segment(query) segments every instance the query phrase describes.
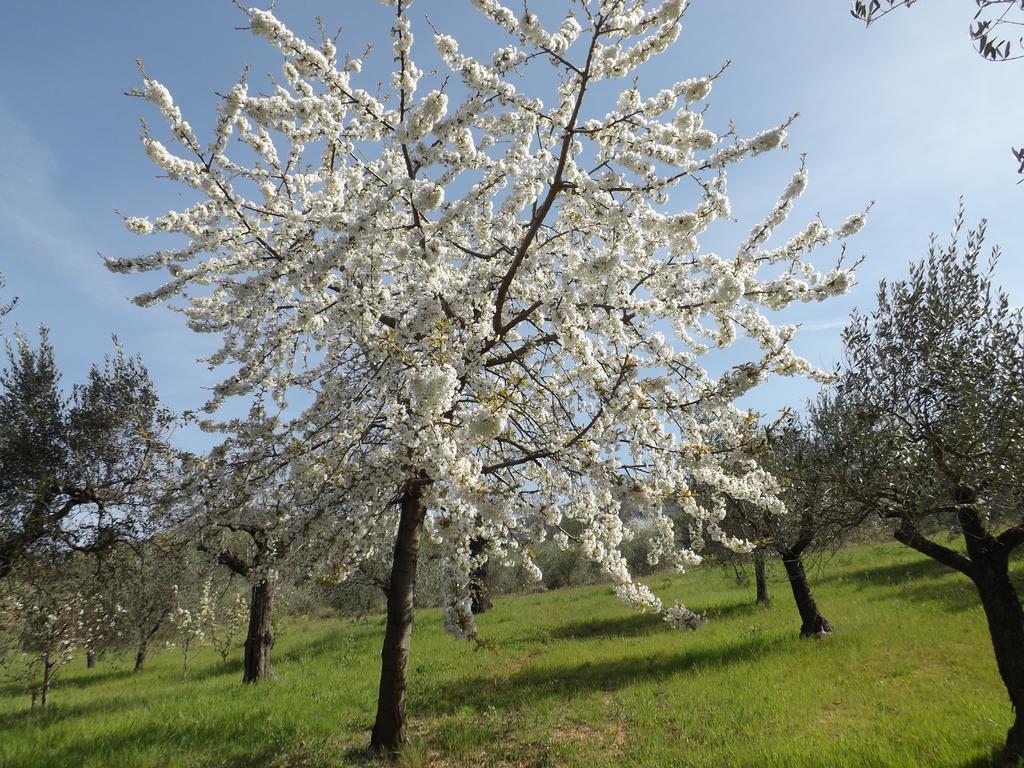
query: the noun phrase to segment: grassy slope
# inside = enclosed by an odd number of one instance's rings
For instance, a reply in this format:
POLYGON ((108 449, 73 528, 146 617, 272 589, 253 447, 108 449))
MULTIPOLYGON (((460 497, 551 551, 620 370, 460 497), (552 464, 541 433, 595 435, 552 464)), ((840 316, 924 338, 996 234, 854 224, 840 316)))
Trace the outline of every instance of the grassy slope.
MULTIPOLYGON (((680 576, 655 576, 648 582, 666 601, 679 600, 716 618, 698 632, 681 636, 655 617, 631 614, 602 586, 503 599, 479 622, 485 648, 454 642, 443 634, 438 610, 421 613, 414 639, 409 703, 411 741, 402 765, 627 766, 983 766, 1010 726, 1010 707, 995 667, 982 613, 968 581, 893 544, 844 551, 810 576, 821 607, 839 631, 825 641, 798 641, 796 612, 780 569, 770 574, 774 603, 768 610, 751 605, 753 585, 738 586, 732 573, 711 569, 680 576)), ((66 669, 53 694, 53 710, 43 718, 26 713, 28 701, 11 686, 0 687, 0 765, 33 768, 95 766, 331 766, 359 764, 373 713, 382 619, 361 622, 310 620, 289 623, 275 647, 275 682, 261 687, 241 687, 239 658, 223 667, 208 648, 196 653, 189 681, 180 680, 180 657, 171 651, 154 655, 143 675, 131 675, 129 660, 102 660, 95 670, 66 669)))

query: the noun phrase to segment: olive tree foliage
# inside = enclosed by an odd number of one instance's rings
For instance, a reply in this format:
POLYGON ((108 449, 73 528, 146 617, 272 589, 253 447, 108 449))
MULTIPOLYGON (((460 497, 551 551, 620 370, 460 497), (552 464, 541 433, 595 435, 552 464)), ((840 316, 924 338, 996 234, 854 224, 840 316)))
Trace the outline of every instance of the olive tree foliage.
MULTIPOLYGON (((979 55, 990 61, 1010 61, 1024 58, 1024 36, 1018 36, 1019 31, 1024 25, 1024 0, 974 0, 976 11, 968 28, 969 35, 979 55)), ((919 0, 854 0, 851 10, 853 16, 868 25, 900 7, 910 7, 919 0)), ((1018 172, 1024 176, 1024 147, 1011 149, 1013 156, 1020 164, 1018 172)))
MULTIPOLYGON (((770 210, 730 255, 703 252, 698 240, 717 219, 730 217, 725 172, 737 162, 784 146, 789 121, 746 135, 705 126, 704 105, 718 74, 682 80, 652 95, 631 84, 641 67, 670 47, 681 31, 686 0, 578 0, 566 4, 564 20, 549 30, 533 11, 515 12, 495 0, 470 3, 509 40, 489 58, 474 58, 442 30, 433 34, 437 71, 430 75, 413 60, 413 21, 407 0, 391 0, 394 72, 389 91, 360 77, 361 59, 340 56, 332 39, 310 44, 268 10, 246 9, 250 31, 283 55, 281 78, 260 94, 243 79, 224 96, 210 142, 201 141, 165 86, 146 73, 137 94, 157 108, 168 130, 142 136, 147 153, 164 175, 188 189, 196 204, 155 218, 126 217, 132 232, 182 235, 184 243, 149 255, 107 261, 116 272, 168 270, 170 280, 137 300, 145 306, 169 301, 185 314, 192 329, 224 339, 210 363, 232 365, 209 407, 233 396, 270 397, 297 408, 296 390, 313 399, 293 425, 300 445, 312 446, 301 471, 344 490, 352 546, 390 509, 393 553, 374 751, 393 751, 401 741, 417 555, 423 530, 437 541, 444 561, 446 627, 459 638, 476 636, 471 604, 472 541, 487 540, 489 558, 529 558, 522 541, 538 543, 568 520, 580 530, 571 540, 611 578, 620 597, 637 609, 662 611, 661 600, 632 578, 619 546, 625 535, 621 509, 644 507, 659 521, 659 557, 677 568, 699 563, 699 555, 676 544, 663 504, 677 501, 691 525, 721 540, 720 500, 704 506, 686 491, 693 482, 769 507, 776 505, 760 468, 727 460, 742 438, 734 400, 770 375, 816 373, 789 348, 794 328, 774 326, 765 312, 846 292, 853 275, 834 261, 819 271, 810 254, 861 229, 862 213, 832 227, 816 219, 776 246, 767 244, 808 184, 801 165, 770 210), (755 340, 760 356, 717 377, 699 365, 710 346, 730 347, 738 332, 755 340)), ((695 614, 676 605, 664 617, 679 628, 695 626, 695 614)))
MULTIPOLYGON (((242 418, 214 426, 230 435, 205 456, 182 455, 182 485, 176 500, 175 526, 220 565, 245 580, 250 588, 248 626, 243 667, 243 682, 254 682, 271 678, 271 650, 274 642, 272 621, 276 591, 283 583, 316 579, 332 582, 343 582, 357 565, 375 554, 388 554, 388 546, 381 546, 393 532, 395 517, 381 508, 378 523, 347 513, 347 499, 338 490, 348 487, 340 470, 326 477, 316 438, 309 444, 297 439, 282 419, 268 415, 258 403, 242 418)), ((344 472, 358 472, 359 462, 349 462, 344 472)))
MULTIPOLYGON (((1013 40, 1009 39, 1016 36, 1016 29, 1024 23, 1020 12, 1024 12, 1024 0, 974 0, 976 11, 967 30, 980 55, 989 60, 998 61, 1018 59, 1024 57, 1024 52, 1018 52, 1024 45, 1024 36, 1013 40)), ((850 14, 868 25, 900 7, 910 7, 919 0, 854 0, 850 14)))
MULTIPOLYGON (((11 312, 17 302, 17 296, 5 303, 0 302, 0 319, 11 312)), ((0 272, 0 291, 4 288, 6 281, 4 275, 0 272)))
MULTIPOLYGON (((149 526, 143 533, 121 541, 105 554, 102 571, 107 599, 121 607, 118 617, 120 632, 118 645, 134 652, 134 673, 142 672, 153 644, 168 633, 169 620, 175 608, 175 598, 168 586, 182 580, 184 574, 195 571, 198 567, 189 551, 193 544, 172 532, 156 530, 149 526)), ((162 516, 157 516, 160 528, 164 522, 162 516)))
POLYGON ((803 417, 788 411, 764 430, 759 444, 755 449, 758 462, 769 471, 779 486, 778 495, 785 505, 785 513, 773 513, 740 501, 732 501, 729 512, 730 532, 757 544, 756 554, 778 557, 784 566, 801 620, 800 637, 819 637, 833 632, 832 625, 819 610, 807 577, 805 563, 809 556, 838 546, 848 533, 860 527, 869 515, 861 505, 851 504, 835 487, 834 467, 845 459, 837 452, 835 441, 821 411, 813 411, 803 417))
POLYGON ((811 409, 827 425, 839 455, 844 457, 834 487, 850 501, 895 522, 896 539, 970 578, 977 588, 988 622, 998 666, 1017 714, 1006 745, 1010 758, 1024 757, 1024 612, 1008 573, 1009 555, 1024 542, 1024 316, 992 282, 998 250, 986 264, 982 257, 985 223, 966 232, 961 210, 948 246, 933 238, 927 259, 912 265, 907 280, 880 286, 877 309, 870 315, 856 314, 843 335, 848 363, 833 391, 811 409), (942 541, 945 534, 962 536, 962 547, 953 547, 942 541))
POLYGON ((0 579, 12 574, 18 563, 51 549, 97 553, 135 530, 155 497, 167 456, 166 439, 173 422, 172 414, 161 407, 146 368, 138 357, 128 357, 118 344, 115 353, 90 369, 86 382, 74 386, 69 397, 64 396, 48 335, 44 327, 37 349, 20 333, 8 347, 8 366, 0 375, 0 579))

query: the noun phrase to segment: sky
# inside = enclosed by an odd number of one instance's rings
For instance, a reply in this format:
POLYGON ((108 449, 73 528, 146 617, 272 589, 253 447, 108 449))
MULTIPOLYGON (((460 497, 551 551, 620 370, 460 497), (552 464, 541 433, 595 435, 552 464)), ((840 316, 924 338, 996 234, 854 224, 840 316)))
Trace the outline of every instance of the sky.
MULTIPOLYGON (((794 349, 820 367, 831 368, 842 360, 840 332, 853 306, 870 312, 880 279, 899 279, 926 252, 930 232, 947 233, 962 196, 971 222, 987 216, 990 242, 1005 250, 996 277, 1017 305, 1024 303, 1024 185, 1019 186, 1010 147, 1024 144, 1024 63, 986 63, 973 52, 966 31, 974 4, 965 0, 930 0, 887 16, 868 30, 849 16, 847 0, 692 0, 678 44, 641 71, 638 87, 648 96, 675 80, 714 73, 728 59, 730 65, 708 100, 707 127, 723 132, 733 120, 741 134, 750 135, 800 113, 789 133, 789 149, 744 162, 728 178, 735 222, 710 231, 707 247, 727 253, 771 206, 806 153, 811 185, 793 214, 794 228, 818 214, 834 226, 874 201, 868 225, 849 245, 849 257, 865 257, 850 295, 819 304, 797 305, 782 318, 802 324, 794 349)), ((8 279, 4 299, 17 294, 19 304, 0 329, 9 338, 17 326, 33 337, 42 323, 48 326, 66 386, 83 379, 90 365, 112 350, 115 333, 129 353, 141 353, 166 404, 178 411, 199 408, 221 375, 197 360, 214 349, 217 340, 188 331, 182 317, 162 307, 141 309, 128 298, 157 284, 152 277, 108 274, 99 255, 128 256, 151 252, 155 244, 127 233, 117 212, 153 216, 187 204, 177 187, 157 175, 141 146, 139 119, 158 120, 149 105, 124 93, 142 82, 135 60, 143 59, 148 73, 168 85, 189 121, 202 133, 213 125, 217 101, 249 63, 251 85, 280 70, 280 58, 265 42, 240 29, 246 18, 229 0, 178 0, 172 3, 108 0, 94 3, 37 0, 9 5, 0 34, 0 270, 8 279)), ((389 11, 374 0, 278 0, 275 13, 298 30, 313 36, 318 14, 329 30, 340 29, 339 49, 357 54, 375 44, 364 71, 370 83, 389 79, 389 11)), ((431 42, 426 20, 462 40, 470 52, 482 54, 508 42, 464 0, 417 0, 411 13, 425 58, 431 42)), ((817 385, 807 380, 770 380, 742 402, 769 415, 814 395, 817 385)), ((566 5, 562 0, 534 0, 533 7, 557 21, 566 5)), ((193 429, 176 437, 182 447, 196 449, 209 441, 193 429)))

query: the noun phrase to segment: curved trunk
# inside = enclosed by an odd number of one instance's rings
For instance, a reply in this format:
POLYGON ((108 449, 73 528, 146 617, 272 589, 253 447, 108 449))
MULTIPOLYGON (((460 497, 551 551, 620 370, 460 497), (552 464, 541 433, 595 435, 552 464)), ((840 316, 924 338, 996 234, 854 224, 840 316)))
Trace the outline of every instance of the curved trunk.
POLYGON ((770 605, 770 600, 767 585, 765 559, 763 552, 755 551, 753 557, 756 586, 756 603, 759 605, 770 605))
POLYGON ((486 549, 487 540, 476 536, 470 543, 470 555, 477 563, 471 574, 471 610, 474 615, 479 615, 490 609, 493 605, 490 594, 488 559, 479 559, 486 549))
POLYGON ((782 560, 789 580, 802 622, 800 634, 801 638, 808 638, 819 637, 830 634, 833 630, 832 626, 819 611, 808 583, 801 555, 790 550, 782 552, 782 560))
POLYGON ((420 539, 425 513, 422 497, 423 488, 422 481, 406 482, 401 500, 400 519, 395 543, 392 569, 387 592, 387 614, 385 635, 381 653, 382 665, 376 719, 371 733, 370 752, 376 755, 395 755, 405 738, 405 713, 408 661, 413 626, 415 581, 420 539))
POLYGON ((1024 720, 1021 715, 1024 708, 1024 610, 1009 575, 1009 551, 1001 547, 987 548, 983 542, 967 544, 972 564, 970 575, 977 589, 986 616, 998 669, 1008 692, 1015 715, 1015 720, 1007 735, 1005 758, 1010 765, 1024 758, 1024 720))
POLYGON ((243 669, 243 682, 248 683, 268 680, 272 677, 271 666, 271 650, 273 645, 272 614, 273 586, 269 581, 262 581, 252 587, 249 608, 249 620, 244 652, 243 669))
POLYGON ((133 673, 137 673, 143 671, 148 648, 148 644, 147 639, 141 640, 137 649, 133 673))

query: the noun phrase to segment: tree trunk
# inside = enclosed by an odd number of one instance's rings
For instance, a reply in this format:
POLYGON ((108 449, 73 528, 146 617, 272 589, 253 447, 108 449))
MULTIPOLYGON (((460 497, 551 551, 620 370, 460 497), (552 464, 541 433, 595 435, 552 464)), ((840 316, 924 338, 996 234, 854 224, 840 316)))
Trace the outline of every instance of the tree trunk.
POLYGON ((143 671, 148 645, 147 638, 140 641, 138 647, 133 672, 136 673, 143 671))
POLYGON ((756 586, 756 603, 759 605, 770 605, 770 599, 767 586, 765 556, 762 551, 756 550, 753 554, 753 558, 756 586))
POLYGON ((831 633, 833 629, 829 622, 823 617, 819 611, 808 583, 801 554, 788 550, 782 553, 782 558, 802 622, 800 636, 804 638, 820 637, 831 633))
POLYGON ((381 653, 382 664, 376 720, 371 733, 370 752, 375 755, 394 755, 405 739, 405 712, 407 681, 407 671, 413 624, 415 579, 421 534, 425 513, 422 497, 423 480, 411 480, 406 483, 402 494, 399 525, 395 543, 392 569, 387 594, 387 615, 385 636, 381 653))
POLYGON ((271 679, 271 649, 273 645, 272 616, 273 585, 267 581, 262 581, 252 587, 249 609, 249 620, 247 637, 245 643, 243 667, 243 683, 263 681, 271 679))
POLYGON ((96 659, 95 652, 87 649, 86 656, 87 669, 94 669, 96 665, 96 659))
MULTIPOLYGON (((488 559, 483 559, 478 561, 471 574, 471 610, 474 615, 482 614, 493 606, 490 594, 488 559)), ((470 556, 475 560, 483 554, 487 544, 485 538, 475 537, 470 544, 470 556)))
POLYGON ((967 543, 972 562, 971 577, 978 591, 986 616, 998 669, 1008 692, 1015 715, 1015 721, 1007 735, 1005 758, 1010 765, 1024 758, 1024 720, 1021 715, 1024 708, 1024 614, 1019 597, 1009 577, 1009 551, 997 545, 990 549, 985 543, 996 543, 988 536, 989 542, 967 543))
POLYGON ((40 693, 40 703, 41 709, 46 709, 48 702, 48 695, 51 682, 51 671, 52 667, 48 652, 43 657, 43 678, 40 693))

